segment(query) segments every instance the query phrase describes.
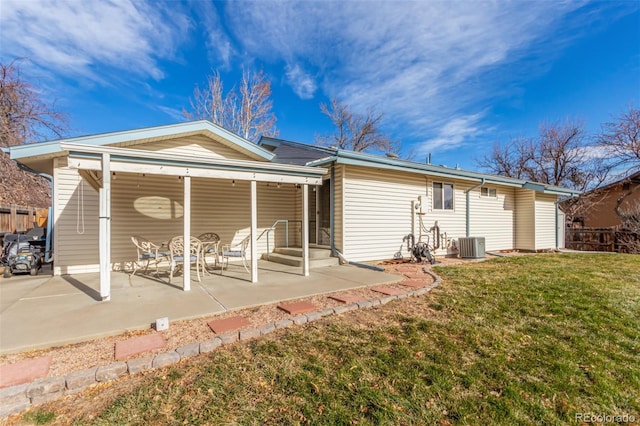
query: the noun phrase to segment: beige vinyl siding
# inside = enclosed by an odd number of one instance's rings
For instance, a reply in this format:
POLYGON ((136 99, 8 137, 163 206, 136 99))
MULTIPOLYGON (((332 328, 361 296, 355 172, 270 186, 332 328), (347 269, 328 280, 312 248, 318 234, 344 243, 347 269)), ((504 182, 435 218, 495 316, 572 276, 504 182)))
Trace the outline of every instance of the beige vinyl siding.
POLYGON ((80 177, 77 171, 68 168, 66 158, 54 159, 54 179, 55 187, 53 205, 54 235, 54 271, 55 275, 82 272, 93 272, 98 271, 98 224, 99 202, 98 193, 80 177))
POLYGON ((515 223, 515 248, 523 250, 534 250, 536 245, 535 235, 536 231, 535 208, 535 193, 534 191, 517 188, 515 191, 515 210, 516 214, 515 223))
POLYGON ((425 177, 420 175, 384 170, 350 166, 345 169, 344 184, 344 253, 347 259, 355 261, 389 259, 402 248, 404 256, 408 256, 402 238, 412 232, 412 201, 417 201, 418 196, 423 196, 424 210, 423 223, 428 228, 433 226, 435 220, 439 221, 441 232, 448 232, 449 236, 464 233, 464 198, 460 188, 454 185, 455 205, 456 210, 443 212, 427 211, 431 201, 427 195, 425 177))
POLYGON ((144 150, 154 151, 179 155, 195 155, 207 158, 222 158, 227 159, 250 160, 251 158, 244 154, 220 142, 211 139, 211 138, 199 135, 193 136, 152 142, 136 145, 132 148, 144 150))
POLYGON ((535 209, 536 249, 548 249, 556 247, 556 215, 555 202, 557 198, 555 195, 548 194, 536 193, 535 200, 535 209))
POLYGON ((335 178, 334 189, 335 193, 334 198, 334 246, 344 254, 347 249, 348 251, 348 244, 345 240, 346 236, 345 227, 347 226, 346 211, 349 208, 347 204, 346 185, 345 180, 346 168, 342 165, 335 165, 334 180, 335 178))
MULTIPOLYGON (((434 226, 437 220, 441 235, 446 233, 448 239, 453 240, 466 236, 466 196, 465 192, 473 185, 467 182, 444 178, 436 178, 428 177, 426 180, 426 203, 423 198, 423 211, 427 212, 422 219, 424 226, 428 229, 434 226), (454 192, 454 210, 446 210, 433 209, 433 182, 440 182, 444 184, 453 184, 454 192)), ((441 241, 441 248, 435 253, 438 255, 445 255, 448 253, 446 241, 441 241)), ((472 230, 472 236, 485 236, 478 234, 473 234, 472 230)), ((424 177, 422 177, 424 186, 424 177)))
POLYGON ((515 201, 514 188, 486 185, 486 187, 496 189, 496 197, 481 196, 481 189, 477 188, 471 191, 469 195, 470 205, 470 236, 485 237, 485 247, 487 251, 498 250, 511 249, 515 247, 514 216, 515 218, 515 201))

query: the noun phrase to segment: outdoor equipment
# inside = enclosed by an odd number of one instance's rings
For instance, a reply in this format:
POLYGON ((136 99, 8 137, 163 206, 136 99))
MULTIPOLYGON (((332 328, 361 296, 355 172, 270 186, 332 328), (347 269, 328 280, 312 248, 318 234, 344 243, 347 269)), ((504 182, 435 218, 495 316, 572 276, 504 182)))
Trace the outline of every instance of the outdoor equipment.
POLYGON ((4 266, 3 278, 8 278, 15 273, 29 273, 33 276, 37 275, 42 266, 46 242, 45 235, 45 228, 35 226, 34 228, 23 234, 5 234, 3 238, 3 243, 2 252, 0 258, 0 265, 4 266))

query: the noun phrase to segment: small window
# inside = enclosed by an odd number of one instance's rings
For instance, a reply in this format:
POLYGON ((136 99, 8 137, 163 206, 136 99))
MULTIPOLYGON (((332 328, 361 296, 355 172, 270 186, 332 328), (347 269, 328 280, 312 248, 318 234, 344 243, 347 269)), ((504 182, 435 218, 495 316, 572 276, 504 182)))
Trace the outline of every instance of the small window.
POLYGON ((481 196, 484 197, 491 197, 496 198, 497 196, 497 190, 498 189, 494 188, 481 187, 481 196))
POLYGON ((454 193, 453 184, 437 182, 433 182, 433 210, 453 210, 454 206, 454 193))
POLYGON ((624 182, 622 186, 622 190, 624 191, 628 191, 630 188, 630 182, 624 182))

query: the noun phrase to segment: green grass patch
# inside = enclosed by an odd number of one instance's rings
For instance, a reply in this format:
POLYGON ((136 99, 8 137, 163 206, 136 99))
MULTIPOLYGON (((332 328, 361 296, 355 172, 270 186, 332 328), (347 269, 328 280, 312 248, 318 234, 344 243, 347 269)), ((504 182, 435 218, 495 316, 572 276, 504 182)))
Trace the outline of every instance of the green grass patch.
POLYGON ((436 268, 444 283, 426 296, 396 301, 382 307, 327 318, 303 327, 292 328, 252 342, 222 349, 206 357, 150 375, 140 386, 119 396, 94 418, 81 415, 77 424, 291 424, 362 425, 409 424, 518 424, 527 425, 575 423, 575 413, 640 416, 640 257, 620 255, 538 255, 504 258, 468 265, 436 268))
POLYGON ((54 412, 46 410, 41 410, 37 409, 32 411, 27 412, 24 416, 24 420, 30 424, 39 425, 43 425, 51 423, 55 419, 56 415, 54 412))

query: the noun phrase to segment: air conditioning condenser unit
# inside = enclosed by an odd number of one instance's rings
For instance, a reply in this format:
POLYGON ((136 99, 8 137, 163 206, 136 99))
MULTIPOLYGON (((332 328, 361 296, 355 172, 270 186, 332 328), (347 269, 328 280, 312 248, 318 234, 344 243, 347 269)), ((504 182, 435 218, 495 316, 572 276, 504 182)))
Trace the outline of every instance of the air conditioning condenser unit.
POLYGON ((461 258, 485 258, 485 237, 468 237, 466 238, 459 238, 459 253, 461 258))

